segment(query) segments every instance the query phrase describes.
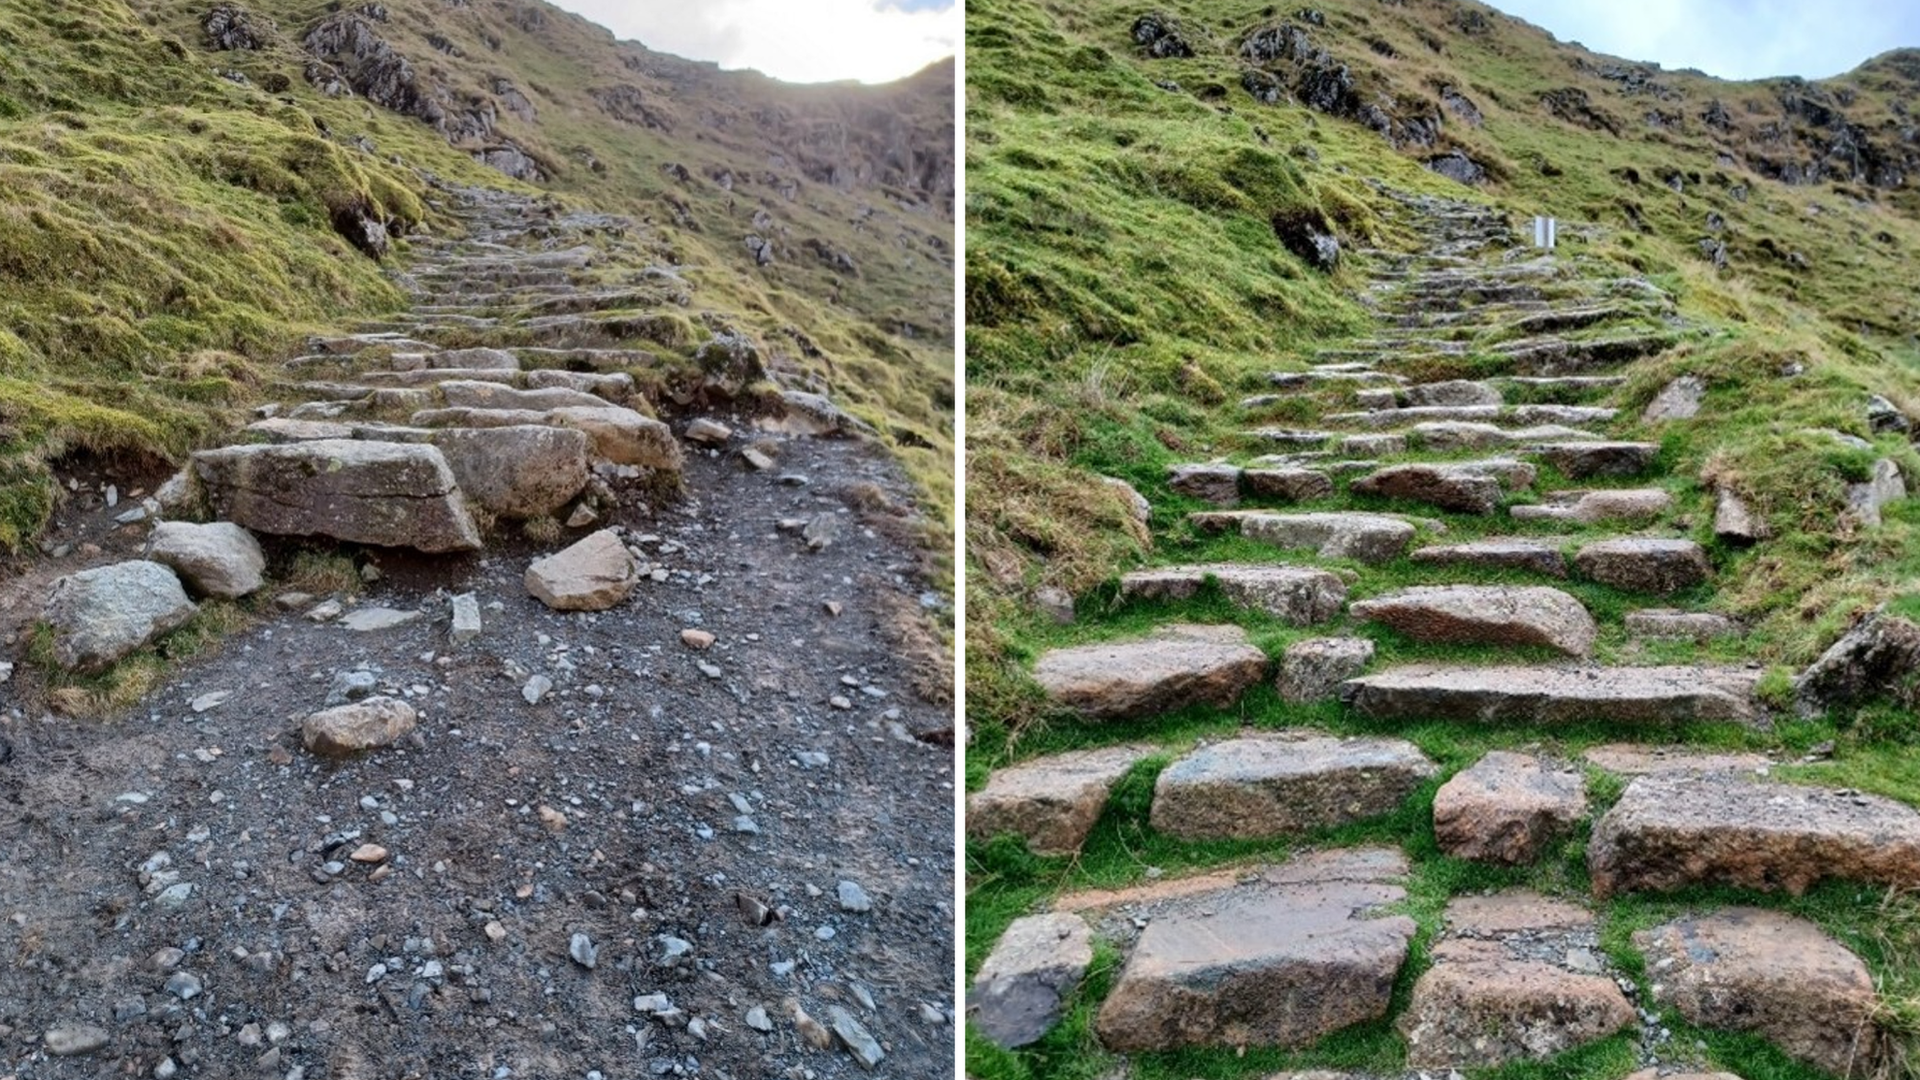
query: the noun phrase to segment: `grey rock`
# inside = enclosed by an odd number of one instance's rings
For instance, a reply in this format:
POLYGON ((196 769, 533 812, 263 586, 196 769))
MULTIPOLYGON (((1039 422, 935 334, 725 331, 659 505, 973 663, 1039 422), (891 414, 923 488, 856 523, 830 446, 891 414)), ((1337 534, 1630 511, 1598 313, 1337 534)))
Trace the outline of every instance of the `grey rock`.
POLYGON ((1413 561, 1454 566, 1518 570, 1560 578, 1568 575, 1566 561, 1556 540, 1517 538, 1490 538, 1447 545, 1435 545, 1415 550, 1410 557, 1413 561))
POLYGON ((831 1005, 828 1009, 828 1019, 834 1036, 861 1065, 870 1070, 875 1069, 885 1056, 884 1051, 877 1040, 843 1006, 831 1005))
POLYGON ((429 553, 478 550, 482 544, 452 472, 440 450, 426 445, 344 440, 321 440, 296 444, 235 446, 193 454, 192 467, 215 514, 255 531, 275 535, 312 536, 391 547, 410 547, 429 553))
POLYGON ((62 667, 83 673, 102 670, 167 632, 189 621, 198 610, 187 596, 173 570, 156 562, 131 561, 78 572, 56 580, 42 615, 53 631, 53 657, 62 667))
POLYGON ((1698 376, 1687 375, 1676 378, 1666 385, 1644 410, 1642 420, 1646 423, 1655 423, 1693 418, 1699 411, 1705 394, 1705 384, 1698 376))
POLYGON ((77 1023, 58 1026, 48 1030, 44 1036, 44 1044, 49 1055, 56 1057, 68 1057, 85 1055, 103 1048, 110 1042, 110 1036, 105 1029, 91 1024, 77 1023))
POLYGON ((424 613, 418 610, 403 610, 374 606, 355 609, 341 618, 337 625, 354 632, 375 632, 396 629, 425 619, 424 613))
POLYGON ((1667 609, 1644 609, 1627 613, 1624 618, 1624 626, 1629 635, 1638 638, 1662 638, 1687 639, 1704 642, 1716 637, 1733 636, 1740 634, 1740 626, 1728 617, 1706 612, 1690 612, 1667 609))
POLYGON ((1441 644, 1479 644, 1546 647, 1577 658, 1591 655, 1599 631, 1592 617, 1577 599, 1558 589, 1543 587, 1449 585, 1409 587, 1356 603, 1349 608, 1354 618, 1380 622, 1418 642, 1441 644))
POLYGON ((1590 525, 1613 521, 1640 523, 1651 521, 1672 508, 1672 496, 1664 490, 1650 488, 1555 492, 1547 494, 1542 504, 1512 506, 1509 513, 1516 520, 1542 520, 1582 525, 1590 525))
POLYGON ((1856 624, 1795 679, 1796 702, 1802 715, 1811 716, 1826 708, 1854 708, 1879 696, 1889 696, 1901 706, 1912 709, 1920 700, 1915 688, 1915 674, 1920 672, 1920 624, 1879 609, 1856 624))
POLYGON ((965 817, 968 836, 983 840, 1005 833, 1021 836, 1035 854, 1052 856, 1076 853, 1102 814, 1113 786, 1152 751, 1144 746, 1121 746, 1072 751, 1036 758, 992 771, 984 788, 968 796, 965 817))
POLYGON ((1314 830, 1352 823, 1392 812, 1438 768, 1412 744, 1398 739, 1329 737, 1313 733, 1240 737, 1201 747, 1160 772, 1149 818, 1154 830, 1187 841, 1300 836, 1314 830))
POLYGON ((483 630, 482 617, 477 599, 473 593, 457 594, 451 598, 451 618, 450 641, 456 645, 468 643, 478 638, 483 630))
POLYGON ((569 957, 575 964, 590 971, 597 966, 598 948, 587 933, 576 932, 572 934, 569 943, 569 957))
POLYGON ((492 428, 456 428, 435 430, 431 442, 442 451, 464 495, 473 503, 504 519, 525 520, 554 514, 586 488, 590 476, 588 466, 589 438, 584 432, 566 428, 521 425, 492 428))
POLYGON ((1011 1050, 1040 1040, 1059 1020, 1064 1002, 1084 977, 1093 957, 1091 932, 1084 919, 1072 913, 1054 913, 1017 918, 1002 935, 974 978, 966 1007, 973 1027, 995 1044, 1011 1050))
POLYGON ((1151 516, 1151 503, 1126 481, 1112 477, 1102 476, 1098 479, 1119 494, 1128 507, 1134 520, 1142 524, 1149 523, 1151 516))
POLYGON ((1332 637, 1301 640, 1288 646, 1279 665, 1276 687, 1281 698, 1291 704, 1312 704, 1332 697, 1340 683, 1362 674, 1374 656, 1376 646, 1370 639, 1352 637, 1332 637))
POLYGON ((1569 834, 1586 810, 1586 780, 1578 770, 1559 766, 1538 757, 1494 750, 1448 780, 1436 794, 1433 806, 1434 830, 1441 849, 1454 857, 1510 865, 1532 864, 1553 843, 1569 834))
POLYGON ((610 608, 624 601, 639 583, 638 565, 613 530, 600 530, 560 552, 534 562, 523 577, 527 591, 552 609, 567 611, 598 611, 610 608))
POLYGON ((1720 487, 1716 492, 1716 505, 1714 519, 1714 532, 1721 541, 1737 545, 1748 545, 1770 538, 1771 532, 1765 520, 1753 512, 1737 492, 1727 487, 1720 487))
POLYGON ((836 889, 838 901, 843 910, 853 913, 866 913, 871 911, 872 903, 865 891, 858 883, 848 880, 840 880, 836 889))
POLYGON ((1627 538, 1594 542, 1579 549, 1574 558, 1575 569, 1589 579, 1624 590, 1666 595, 1704 583, 1711 576, 1711 565, 1704 550, 1691 540, 1627 538))
POLYGON ((1326 558, 1350 558, 1367 564, 1391 561, 1403 553, 1417 531, 1414 525, 1403 519, 1387 515, 1362 513, 1283 513, 1254 510, 1199 512, 1189 518, 1201 531, 1235 531, 1247 538, 1283 548, 1309 548, 1326 558))
POLYGON ((147 558, 172 568, 189 590, 199 595, 233 599, 251 594, 262 586, 266 560, 258 542, 244 529, 229 522, 198 524, 181 521, 164 521, 156 525, 150 539, 147 558))
POLYGON ((1752 722, 1760 715, 1752 693, 1758 673, 1742 668, 1669 666, 1663 667, 1571 667, 1407 665, 1350 680, 1341 687, 1352 708, 1362 716, 1380 719, 1469 720, 1484 723, 1516 723, 1544 725, 1600 721, 1643 724, 1664 724, 1684 720, 1752 722))
POLYGON ((1634 476, 1645 472, 1652 467, 1659 453, 1659 444, 1594 440, 1589 442, 1566 442, 1545 444, 1534 448, 1534 452, 1572 479, 1582 479, 1604 476, 1634 476))
POLYGON ((356 703, 338 706, 309 715, 302 724, 303 743, 309 751, 324 757, 346 757, 394 744, 414 730, 419 717, 411 705, 392 698, 375 696, 356 703))
POLYGON ((1239 488, 1242 469, 1238 466, 1220 463, 1174 465, 1168 469, 1168 488, 1174 492, 1224 507, 1237 506, 1240 500, 1239 488))
POLYGON ((1051 650, 1039 657, 1033 676, 1055 705, 1093 719, 1124 719, 1148 716, 1197 703, 1227 707, 1265 673, 1266 655, 1250 643, 1243 628, 1227 625, 1170 625, 1144 638, 1051 650))
POLYGON ((1127 573, 1121 579, 1121 597, 1161 600, 1185 600, 1197 594, 1208 579, 1216 581, 1223 594, 1235 604, 1265 613, 1290 625, 1303 626, 1324 622, 1338 614, 1347 594, 1346 584, 1330 572, 1313 568, 1276 565, 1208 564, 1158 568, 1127 573))
POLYGON ((1849 509, 1865 527, 1878 528, 1882 523, 1882 509, 1888 504, 1908 497, 1905 482, 1898 465, 1889 459, 1881 458, 1874 463, 1869 481, 1848 485, 1847 498, 1849 509))

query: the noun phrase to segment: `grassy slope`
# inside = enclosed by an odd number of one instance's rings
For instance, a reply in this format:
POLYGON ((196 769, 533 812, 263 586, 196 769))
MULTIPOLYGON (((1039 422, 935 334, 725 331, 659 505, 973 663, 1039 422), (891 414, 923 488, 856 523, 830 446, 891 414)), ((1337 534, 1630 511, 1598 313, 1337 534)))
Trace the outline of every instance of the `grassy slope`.
MULTIPOLYGON (((73 450, 175 457, 230 426, 305 332, 397 308, 400 294, 328 227, 331 207, 361 201, 408 223, 423 219, 421 169, 453 181, 514 186, 418 122, 353 99, 327 99, 305 84, 297 38, 327 5, 289 0, 254 6, 279 24, 278 40, 260 53, 207 50, 198 25, 205 6, 168 0, 53 1, 0 11, 0 357, 0 547, 19 548, 45 521, 57 497, 46 465, 73 450), (264 93, 274 75, 290 80, 285 93, 264 93), (224 70, 248 76, 247 87, 220 77, 224 70)), ((754 333, 776 370, 816 382, 876 426, 922 483, 936 521, 949 520, 952 493, 951 218, 947 207, 907 188, 801 183, 791 204, 763 184, 726 193, 702 177, 724 165, 755 179, 776 171, 775 136, 745 120, 770 114, 803 131, 833 131, 878 102, 898 103, 908 124, 936 143, 947 106, 939 69, 894 88, 795 88, 655 56, 545 5, 393 3, 387 31, 400 51, 465 93, 505 76, 536 102, 541 118, 527 123, 503 113, 502 129, 549 166, 552 189, 569 202, 652 221, 662 257, 680 264, 696 288, 689 316, 706 326, 677 347, 686 353, 720 325, 754 333), (601 112, 586 91, 615 83, 644 83, 657 104, 662 84, 624 65, 623 59, 692 77, 670 107, 689 113, 667 133, 624 124, 601 112), (783 224, 781 263, 757 269, 740 242, 761 207, 783 224), (803 258, 805 240, 819 237, 856 260, 857 276, 803 258), (463 58, 438 55, 424 40, 431 31, 457 42, 463 58), (521 30, 514 17, 536 7, 546 16, 534 31, 521 30), (697 179, 680 185, 659 167, 681 161, 697 179)))
MULTIPOLYGON (((1059 889, 1139 880, 1144 871, 1284 855, 1285 845, 1175 845, 1145 827, 1153 773, 1191 740, 1248 724, 1366 730, 1333 707, 1302 712, 1258 690, 1232 715, 1201 713, 1096 729, 1047 714, 1024 668, 1045 647, 1129 634, 1176 616, 1242 623, 1271 653, 1308 634, 1211 600, 1177 606, 1113 605, 1112 577, 1134 564, 1273 555, 1229 541, 1194 542, 1178 523, 1196 504, 1165 489, 1164 466, 1236 450, 1237 398, 1260 390, 1263 372, 1299 366, 1315 347, 1368 325, 1350 298, 1358 273, 1316 274, 1280 248, 1268 224, 1276 214, 1323 213, 1350 246, 1406 247, 1363 176, 1403 189, 1474 197, 1358 126, 1292 105, 1261 106, 1241 91, 1233 46, 1242 32, 1282 17, 1251 4, 1160 4, 1215 37, 1194 59, 1143 60, 1126 35, 1143 4, 976 0, 968 5, 969 615, 970 787, 1007 759, 1152 734, 1170 753, 1139 768, 1077 861, 1039 860, 999 843, 969 849, 968 959, 977 965, 1005 922, 1059 889), (1127 478, 1153 501, 1158 552, 1098 474, 1127 478), (1082 621, 1062 628, 1035 611, 1029 597, 1040 586, 1063 587, 1079 599, 1082 621)), ((1632 647, 1611 628, 1601 646, 1608 660, 1755 659, 1784 671, 1813 657, 1858 610, 1912 588, 1918 515, 1908 503, 1867 536, 1839 531, 1842 489, 1873 457, 1800 432, 1817 425, 1869 437, 1862 408, 1867 391, 1920 404, 1901 254, 1920 242, 1910 196, 1831 186, 1789 188, 1718 160, 1719 146, 1742 149, 1773 89, 1662 73, 1677 95, 1657 106, 1695 118, 1710 97, 1727 102, 1741 130, 1711 139, 1696 121, 1678 132, 1646 125, 1648 102, 1574 66, 1607 63, 1496 15, 1489 35, 1465 36, 1447 22, 1456 4, 1316 3, 1329 24, 1314 37, 1357 70, 1364 92, 1431 96, 1438 82, 1462 87, 1486 115, 1483 128, 1449 122, 1444 139, 1488 165, 1495 178, 1481 196, 1600 228, 1566 252, 1597 274, 1640 273, 1678 296, 1681 314, 1709 332, 1637 367, 1608 401, 1632 417, 1675 373, 1701 373, 1711 388, 1700 421, 1621 431, 1662 440, 1681 520, 1714 549, 1719 589, 1693 598, 1755 622, 1744 645, 1632 647), (1745 491, 1780 537, 1750 554, 1712 545, 1707 475, 1745 491), (1600 134, 1546 115, 1542 92, 1578 85, 1621 135, 1600 134), (1717 274, 1697 254, 1709 210, 1727 218, 1731 269, 1717 274), (1397 56, 1382 58, 1362 38, 1382 40, 1397 56), (1679 168, 1683 193, 1656 179, 1679 168), (1807 369, 1793 381, 1777 375, 1791 361, 1807 369)), ((1837 737, 1839 759, 1796 774, 1916 799, 1912 718, 1876 709, 1858 718, 1785 724, 1773 738, 1729 730, 1669 730, 1656 736, 1797 750, 1837 737)), ((1879 898, 1837 886, 1792 904, 1867 954, 1895 1002, 1914 996, 1912 911, 1882 912, 1879 898)), ((1141 1077, 1256 1076, 1288 1064, 1397 1069, 1399 1041, 1383 1026, 1340 1035, 1305 1056, 1185 1054, 1136 1062, 1141 1077)), ((1394 818, 1313 842, 1404 841, 1418 862, 1412 910, 1430 934, 1445 895, 1510 879, 1439 856, 1431 838, 1429 789, 1394 818)), ((1093 1077, 1112 1064, 1087 1033, 1105 978, 1092 979, 1072 1020, 1034 1051, 1013 1056, 973 1045, 971 1071, 983 1077, 1093 1077)), ((1566 756, 1598 741, 1650 735, 1609 729, 1491 733, 1435 724, 1403 732, 1451 772, 1493 745, 1530 744, 1566 756)), ((1805 1074, 1759 1042, 1702 1035, 1713 1060, 1749 1078, 1805 1074)), ((1604 913, 1617 960, 1632 964, 1626 933, 1692 897, 1617 900, 1604 913)), ((1617 1042, 1549 1067, 1507 1072, 1618 1077, 1633 1059, 1617 1042)), ((1581 843, 1513 880, 1584 892, 1581 843)), ((1859 76, 1855 116, 1890 115, 1882 93, 1913 94, 1870 73, 1859 76)), ((1425 649, 1376 633, 1386 659, 1472 658, 1474 651, 1425 649)), ((1624 594, 1573 585, 1604 623, 1616 625, 1624 594)), ((1380 588, 1434 577, 1404 563, 1369 579, 1380 588)), ((1881 436, 1875 451, 1920 468, 1904 439, 1881 436)), ((1286 401, 1261 420, 1305 419, 1286 401)))

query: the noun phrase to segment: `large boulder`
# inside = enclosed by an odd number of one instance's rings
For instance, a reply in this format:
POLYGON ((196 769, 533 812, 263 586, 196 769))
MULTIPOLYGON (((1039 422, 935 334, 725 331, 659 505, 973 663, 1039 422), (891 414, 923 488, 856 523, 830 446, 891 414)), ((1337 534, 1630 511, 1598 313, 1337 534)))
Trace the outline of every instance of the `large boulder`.
POLYGON ((1163 627, 1144 638, 1055 649, 1039 657, 1033 676, 1055 705, 1093 719, 1129 719, 1149 716, 1196 704, 1227 707, 1264 676, 1268 659, 1239 626, 1178 624, 1163 627))
POLYGON ((1634 935, 1634 943, 1644 954, 1655 1000, 1673 1007, 1691 1023, 1707 1029, 1756 1033, 1766 1038, 1789 1055, 1842 1078, 1879 1075, 1890 1045, 1881 1026, 1874 980, 1861 959, 1813 923, 1781 912, 1736 906, 1708 914, 1688 915, 1634 935))
POLYGON ((478 506, 505 519, 529 519, 553 514, 580 493, 589 483, 588 436, 581 431, 543 426, 510 426, 494 428, 442 429, 433 432, 432 443, 443 452, 463 493, 478 506))
POLYGON ((193 454, 191 465, 215 515, 260 533, 296 536, 323 536, 338 540, 439 553, 478 550, 483 543, 444 455, 434 446, 354 440, 321 440, 289 444, 235 446, 193 454))
POLYGON ((229 522, 200 524, 178 521, 166 521, 158 524, 149 538, 148 558, 172 569, 194 594, 232 599, 251 594, 262 586, 266 560, 258 541, 244 529, 229 522))
POLYGON ((1001 937, 973 980, 967 1008, 972 1028, 997 1045, 1010 1049, 1037 1042, 1058 1021, 1065 998, 1078 986, 1092 960, 1092 936, 1084 919, 1074 913, 1033 915, 1015 920, 1001 937))
POLYGON ((198 610, 187 596, 173 570, 159 563, 144 560, 127 562, 80 571, 56 580, 42 616, 53 632, 53 659, 63 667, 77 672, 95 672, 105 668, 190 619, 198 610))
POLYGON ((627 599, 639 581, 638 565, 614 530, 602 529, 566 549, 532 563, 524 576, 524 584, 530 593, 550 608, 566 611, 600 611, 613 607, 627 599))
POLYGON ((1418 642, 1440 644, 1478 644, 1545 647, 1575 657, 1591 655, 1597 636, 1596 622, 1579 601, 1561 590, 1545 587, 1448 585, 1410 587, 1350 605, 1349 611, 1355 618, 1380 622, 1418 642))

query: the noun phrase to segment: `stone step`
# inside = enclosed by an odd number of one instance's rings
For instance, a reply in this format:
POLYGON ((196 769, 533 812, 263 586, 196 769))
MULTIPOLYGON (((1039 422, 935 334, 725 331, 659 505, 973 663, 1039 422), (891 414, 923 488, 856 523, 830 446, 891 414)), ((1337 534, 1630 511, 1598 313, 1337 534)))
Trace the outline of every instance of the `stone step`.
POLYGON ((1048 913, 1015 919, 998 940, 971 984, 967 1006, 968 1027, 1003 1049, 1013 1049, 1039 1041, 1059 1021, 1065 1002, 1079 985, 1094 957, 1091 931, 1082 917, 1069 913, 1048 913))
POLYGON ((1510 360, 1517 374, 1542 375, 1574 374, 1597 368, 1619 366, 1664 352, 1677 342, 1677 336, 1670 332, 1634 334, 1592 339, 1568 339, 1556 337, 1528 338, 1496 345, 1492 351, 1510 360))
POLYGON ((1568 390, 1583 393, 1604 391, 1624 385, 1627 380, 1625 376, 1576 375, 1572 376, 1501 376, 1491 381, 1525 388, 1552 391, 1568 390))
POLYGON ((1711 564, 1704 549, 1691 540, 1642 538, 1622 538, 1594 542, 1579 548, 1573 559, 1574 568, 1584 577, 1622 590, 1665 595, 1684 590, 1705 582, 1711 575, 1711 564))
POLYGON ((1640 313, 1625 306, 1596 305, 1592 306, 1557 307, 1547 311, 1525 316, 1514 321, 1505 328, 1508 332, 1529 336, 1534 336, 1574 331, 1606 322, 1632 317, 1640 313))
POLYGON ((1641 524, 1652 522, 1673 508, 1673 498, 1665 489, 1626 489, 1559 491, 1543 493, 1541 504, 1512 506, 1508 511, 1515 520, 1556 522, 1580 525, 1592 525, 1610 522, 1641 524))
POLYGON ((428 445, 345 440, 324 441, 240 446, 197 452, 190 458, 189 473, 212 515, 256 532, 284 536, 317 536, 378 546, 411 548, 432 554, 479 550, 481 539, 450 466, 440 450, 428 445))
POLYGON ((1325 447, 1334 437, 1332 432, 1303 429, 1269 427, 1242 431, 1239 436, 1244 440, 1260 444, 1305 447, 1325 447))
POLYGON ((1150 746, 1126 745, 1043 756, 993 771, 983 789, 968 796, 966 818, 968 836, 984 841, 1005 833, 1020 836, 1034 854, 1048 856, 1077 854, 1103 812, 1114 785, 1142 760, 1155 752, 1150 746))
POLYGON ((1092 720, 1137 719, 1198 705, 1226 708, 1266 675, 1267 655, 1251 644, 1243 628, 1229 625, 1177 624, 1161 627, 1146 637, 1050 650, 1039 657, 1032 675, 1053 705, 1092 720))
POLYGON ((1425 407, 1499 407, 1504 403, 1500 389, 1488 382, 1465 380, 1443 380, 1399 387, 1357 391, 1355 401, 1364 408, 1374 410, 1425 407))
POLYGON ((1574 425, 1610 422, 1618 414, 1616 409, 1594 406, 1548 405, 1484 405, 1464 406, 1430 405, 1327 414, 1320 419, 1323 424, 1377 430, 1435 422, 1452 422, 1486 424, 1504 427, 1533 427, 1543 425, 1574 425))
MULTIPOLYGON (((1348 370, 1338 369, 1315 368, 1300 372, 1270 372, 1266 381, 1275 388, 1295 390, 1309 387, 1319 384, 1342 385, 1353 384, 1402 383, 1406 381, 1406 377, 1370 369, 1348 370)), ((1262 395, 1266 400, 1283 400, 1278 395, 1262 395)), ((1262 399, 1250 397, 1249 402, 1262 399)))
POLYGON ((1237 506, 1243 497, 1292 502, 1306 501, 1333 495, 1334 484, 1326 472, 1298 467, 1246 468, 1222 462, 1171 465, 1168 472, 1168 487, 1175 492, 1225 507, 1237 506))
POLYGON ((1126 573, 1121 580, 1121 597, 1130 599, 1181 600, 1194 597, 1208 580, 1216 581, 1224 597, 1237 605, 1262 612, 1293 626, 1307 626, 1325 622, 1338 614, 1347 597, 1347 587, 1339 577, 1325 570, 1303 567, 1218 563, 1157 568, 1126 573))
POLYGON ((1308 854, 1289 863, 1206 880, 1204 891, 1167 888, 1177 882, 1156 883, 1159 888, 1103 898, 1127 917, 1117 931, 1143 920, 1120 974, 1097 1014, 1094 1031, 1109 1050, 1126 1053, 1221 1045, 1303 1047, 1345 1027, 1385 1018, 1391 1006, 1393 987, 1417 927, 1409 916, 1383 914, 1382 909, 1405 900, 1406 859, 1397 852, 1376 849, 1308 854))
POLYGON ((1369 718, 1392 720, 1463 720, 1548 726, 1589 721, 1661 725, 1689 721, 1755 722, 1760 714, 1752 692, 1759 673, 1744 669, 1697 666, 1616 667, 1533 666, 1465 666, 1416 663, 1348 680, 1340 691, 1354 712, 1369 718))
POLYGON ((1582 907, 1521 889, 1492 895, 1455 898, 1445 910, 1445 930, 1431 948, 1432 966, 1416 981, 1407 1010, 1397 1024, 1407 1043, 1407 1065, 1417 1069, 1489 1068, 1517 1062, 1542 1061, 1636 1026, 1637 1014, 1606 967, 1593 914, 1582 907))
POLYGON ((1677 773, 1730 772, 1764 776, 1777 764, 1765 754, 1750 752, 1702 750, 1693 747, 1613 743, 1590 748, 1581 755, 1586 762, 1605 771, 1628 777, 1652 774, 1677 773))
POLYGON ((412 350, 431 350, 433 345, 395 333, 365 333, 333 336, 317 336, 309 338, 306 343, 308 353, 335 356, 352 356, 375 350, 407 351, 412 350))
POLYGON ((1448 780, 1436 793, 1433 805, 1434 834, 1441 849, 1452 857, 1515 867, 1534 863, 1554 845, 1570 835, 1587 812, 1586 780, 1580 769, 1531 755, 1496 749, 1448 780))
POLYGON ((464 348, 445 350, 432 349, 395 354, 391 359, 391 369, 398 371, 408 371, 432 369, 449 370, 461 369, 517 370, 522 366, 517 357, 507 350, 491 348, 464 348))
POLYGON ((1723 885, 1799 895, 1821 880, 1838 879, 1904 890, 1920 888, 1920 811, 1892 799, 1855 792, 1756 780, 1736 773, 1672 773, 1645 774, 1632 780, 1616 804, 1596 824, 1587 856, 1594 893, 1602 899, 1629 892, 1666 892, 1703 885, 1723 885))
POLYGON ((597 372, 615 372, 629 368, 650 368, 657 364, 658 356, 645 350, 621 349, 520 347, 510 351, 520 362, 538 367, 577 369, 582 367, 597 372))
POLYGON ((1739 624, 1725 616, 1706 612, 1692 612, 1669 609, 1645 609, 1626 613, 1623 622, 1629 636, 1639 639, 1685 639, 1703 643, 1718 637, 1734 637, 1744 633, 1739 624))
POLYGON ((1860 1078, 1884 1075, 1895 1045, 1882 1023, 1883 1009, 1874 978, 1863 961, 1813 922, 1782 912, 1750 907, 1729 907, 1706 913, 1692 913, 1634 934, 1633 943, 1647 959, 1653 998, 1703 1029, 1758 1034, 1792 1057, 1835 1076, 1860 1078))
POLYGON ((681 471, 685 455, 668 425, 630 409, 595 399, 594 406, 572 406, 543 410, 521 409, 490 409, 463 407, 422 410, 411 415, 411 425, 426 428, 486 428, 538 425, 579 430, 588 436, 591 456, 607 462, 669 472, 681 471))
POLYGON ((1353 481, 1349 488, 1355 494, 1420 502, 1453 512, 1469 514, 1488 514, 1500 505, 1504 491, 1524 489, 1534 483, 1535 471, 1531 465, 1508 459, 1489 459, 1478 461, 1439 463, 1414 463, 1386 466, 1353 481))
POLYGON ((1600 435, 1554 423, 1522 428, 1506 428, 1492 423, 1460 421, 1428 421, 1413 425, 1402 434, 1410 443, 1430 451, 1447 452, 1514 447, 1523 447, 1535 453, 1541 445, 1561 446, 1584 445, 1585 441, 1602 442, 1600 435))
POLYGON ((1348 558, 1365 563, 1382 563, 1401 556, 1417 530, 1407 519, 1389 515, 1362 513, 1288 513, 1253 510, 1190 513, 1189 520, 1201 532, 1237 532, 1246 538, 1286 549, 1309 548, 1326 558, 1348 558))
POLYGON ((1539 456, 1571 479, 1588 479, 1598 477, 1633 477, 1649 471, 1656 462, 1660 448, 1658 444, 1651 443, 1594 439, 1590 440, 1546 442, 1526 447, 1524 452, 1539 456))
POLYGON ((1518 570, 1560 578, 1568 577, 1567 563, 1562 550, 1570 541, 1554 538, 1488 537, 1477 540, 1425 547, 1415 550, 1410 556, 1415 562, 1480 569, 1518 570))
POLYGON ((1357 619, 1379 622, 1419 643, 1547 648, 1576 658, 1592 655, 1598 629, 1591 615, 1577 599, 1557 589, 1534 586, 1413 586, 1352 604, 1349 612, 1357 619))
POLYGON ((1157 832, 1187 841, 1292 837, 1390 814, 1439 769, 1411 743, 1391 738, 1341 738, 1314 732, 1256 733, 1202 746, 1160 772, 1150 813, 1150 823, 1157 832))

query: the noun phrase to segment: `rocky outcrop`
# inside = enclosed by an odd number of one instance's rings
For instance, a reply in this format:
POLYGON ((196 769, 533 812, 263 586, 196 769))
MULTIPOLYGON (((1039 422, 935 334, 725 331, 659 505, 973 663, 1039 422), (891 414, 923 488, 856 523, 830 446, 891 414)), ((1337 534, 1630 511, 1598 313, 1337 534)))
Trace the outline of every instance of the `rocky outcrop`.
POLYGON ((212 7, 202 19, 202 28, 208 42, 213 48, 224 51, 256 51, 266 47, 273 40, 274 30, 271 22, 262 19, 239 5, 222 2, 212 7))
POLYGON ((132 561, 83 570, 56 580, 41 616, 52 632, 52 657, 61 667, 80 672, 99 672, 191 618, 197 611, 172 570, 154 561, 132 561))
POLYGON ((190 465, 214 515, 260 533, 290 536, 320 536, 346 541, 438 553, 478 550, 482 542, 447 461, 437 448, 425 445, 349 440, 324 440, 292 444, 235 446, 193 454, 190 465))
POLYGON ((1244 630, 1237 626, 1177 624, 1160 628, 1148 637, 1052 650, 1039 657, 1033 676, 1054 705, 1093 719, 1128 719, 1154 715, 1197 704, 1226 707, 1265 675, 1267 655, 1251 644, 1244 630))

